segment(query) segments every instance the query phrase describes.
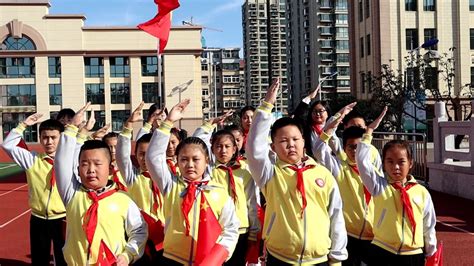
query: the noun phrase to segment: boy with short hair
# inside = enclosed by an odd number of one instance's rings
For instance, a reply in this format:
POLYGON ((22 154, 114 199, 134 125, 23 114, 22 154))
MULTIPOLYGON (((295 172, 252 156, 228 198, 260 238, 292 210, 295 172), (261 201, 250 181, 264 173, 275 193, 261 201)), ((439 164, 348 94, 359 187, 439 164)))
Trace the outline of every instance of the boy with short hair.
POLYGON ((72 124, 67 126, 65 132, 61 134, 55 165, 59 193, 66 207, 68 224, 66 243, 63 250, 65 259, 69 265, 87 265, 105 263, 115 263, 119 266, 131 264, 142 256, 144 247, 147 237, 147 227, 136 204, 124 193, 119 190, 113 182, 109 180, 111 161, 111 156, 109 148, 103 141, 91 140, 84 142, 79 153, 79 167, 78 171, 81 183, 78 181, 73 168, 75 157, 71 152, 77 144, 76 136, 85 111, 91 103, 87 103, 82 109, 78 111, 72 120, 72 124))
POLYGON ((33 126, 39 122, 42 115, 37 113, 30 116, 22 122, 6 137, 2 146, 7 153, 19 166, 25 170, 28 184, 29 205, 31 209, 30 228, 30 237, 31 259, 33 265, 49 265, 50 259, 51 241, 53 242, 54 258, 56 265, 66 265, 62 252, 62 248, 64 244, 63 228, 66 214, 65 208, 58 193, 53 166, 54 159, 60 135, 64 128, 59 121, 51 119, 45 121, 41 123, 39 128, 40 138, 40 144, 45 152, 39 153, 31 152, 23 148, 17 146, 22 139, 22 134, 28 126, 33 126))
POLYGON ((267 199, 263 235, 268 253, 267 265, 288 265, 292 264, 319 265, 337 265, 347 258, 346 244, 347 239, 342 210, 342 202, 337 185, 329 171, 304 154, 304 141, 301 127, 294 119, 286 117, 280 119, 271 127, 273 102, 275 103, 280 82, 278 78, 269 89, 263 103, 257 110, 250 130, 246 149, 250 170, 254 179, 267 199), (270 128, 272 141, 271 147, 278 157, 276 163, 272 163, 269 153, 269 147, 267 139, 270 128))
POLYGON ((110 132, 108 133, 102 137, 102 139, 108 146, 111 153, 112 159, 112 180, 118 185, 120 189, 127 192, 127 187, 123 184, 125 184, 124 179, 122 174, 119 170, 116 159, 117 147, 119 134, 115 132, 110 132))

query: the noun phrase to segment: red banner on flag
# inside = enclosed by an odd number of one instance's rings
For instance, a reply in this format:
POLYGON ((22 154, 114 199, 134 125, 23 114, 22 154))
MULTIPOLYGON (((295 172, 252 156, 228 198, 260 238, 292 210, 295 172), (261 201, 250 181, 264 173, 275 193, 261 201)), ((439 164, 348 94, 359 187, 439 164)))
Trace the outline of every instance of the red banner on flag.
POLYGON ((437 247, 437 250, 431 257, 427 258, 425 265, 426 266, 442 266, 443 264, 443 242, 440 242, 437 247))
POLYGON ((97 262, 97 266, 111 266, 115 264, 116 262, 116 258, 112 251, 109 248, 105 243, 103 240, 101 240, 99 250, 97 262))
POLYGON ((211 251, 216 244, 218 238, 222 231, 221 225, 219 223, 207 201, 203 192, 201 195, 200 214, 198 234, 197 247, 195 261, 196 265, 200 265, 203 261, 211 252, 211 251))
POLYGON ((143 211, 141 211, 141 213, 144 219, 148 226, 148 237, 153 243, 155 247, 156 251, 160 251, 163 247, 164 235, 164 227, 163 223, 159 220, 158 221, 154 219, 154 218, 143 211))

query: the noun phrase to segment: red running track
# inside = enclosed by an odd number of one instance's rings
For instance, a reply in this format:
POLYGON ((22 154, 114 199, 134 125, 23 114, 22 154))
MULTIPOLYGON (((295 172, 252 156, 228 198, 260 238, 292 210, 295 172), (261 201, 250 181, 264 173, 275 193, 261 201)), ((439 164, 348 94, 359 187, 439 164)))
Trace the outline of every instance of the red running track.
MULTIPOLYGON (((0 181, 0 266, 13 265, 28 265, 30 261, 29 240, 29 221, 30 215, 27 200, 27 189, 24 174, 19 175, 0 181)), ((444 242, 444 266, 470 266, 474 265, 474 215, 473 211, 474 201, 464 199, 433 191, 431 193, 434 203, 438 220, 437 227, 437 235, 439 240, 444 242)))

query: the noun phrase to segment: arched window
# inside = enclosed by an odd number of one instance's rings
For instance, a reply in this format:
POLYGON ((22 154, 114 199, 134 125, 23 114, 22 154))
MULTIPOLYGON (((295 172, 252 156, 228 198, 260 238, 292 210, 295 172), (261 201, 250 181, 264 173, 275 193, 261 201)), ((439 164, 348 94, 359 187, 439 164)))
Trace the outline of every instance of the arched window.
POLYGON ((24 34, 22 38, 14 38, 13 36, 9 36, 2 44, 1 46, 2 50, 36 50, 36 47, 32 40, 25 35, 24 34))

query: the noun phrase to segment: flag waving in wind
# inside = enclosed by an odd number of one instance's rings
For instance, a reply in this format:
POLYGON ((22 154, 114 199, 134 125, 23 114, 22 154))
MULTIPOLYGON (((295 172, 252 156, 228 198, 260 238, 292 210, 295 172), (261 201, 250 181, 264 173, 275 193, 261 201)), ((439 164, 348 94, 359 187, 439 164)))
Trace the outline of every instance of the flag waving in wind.
POLYGON ((156 16, 150 20, 146 22, 140 24, 136 27, 154 36, 160 40, 159 45, 159 53, 161 54, 164 50, 167 44, 169 36, 171 24, 171 11, 179 7, 180 5, 178 0, 153 0, 158 7, 158 12, 156 16))

